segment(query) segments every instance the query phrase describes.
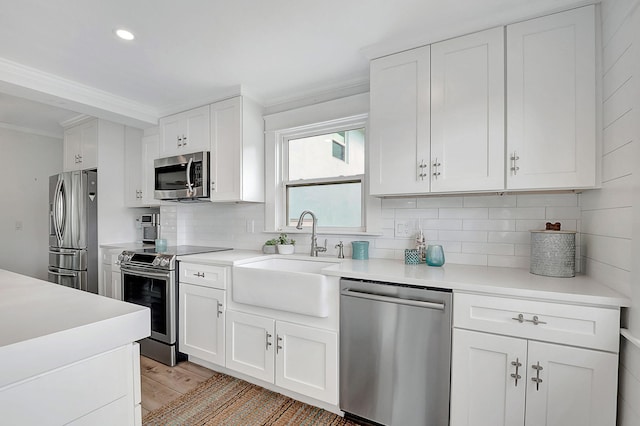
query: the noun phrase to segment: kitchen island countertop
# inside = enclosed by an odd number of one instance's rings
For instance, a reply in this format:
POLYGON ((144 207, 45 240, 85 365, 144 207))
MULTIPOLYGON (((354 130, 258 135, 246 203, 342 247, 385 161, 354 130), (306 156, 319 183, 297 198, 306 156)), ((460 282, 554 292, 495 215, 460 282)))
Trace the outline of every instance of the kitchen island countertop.
POLYGON ((77 290, 0 269, 0 363, 5 366, 0 372, 0 389, 10 384, 134 342, 150 335, 150 312, 148 308, 77 290))

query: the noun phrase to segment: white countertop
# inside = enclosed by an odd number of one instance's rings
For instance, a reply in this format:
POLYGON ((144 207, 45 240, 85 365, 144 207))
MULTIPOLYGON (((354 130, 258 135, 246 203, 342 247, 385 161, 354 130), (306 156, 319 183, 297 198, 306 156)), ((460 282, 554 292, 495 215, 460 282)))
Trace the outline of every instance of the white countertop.
POLYGON ((0 371, 0 387, 121 346, 141 339, 150 335, 150 312, 148 308, 69 288, 0 269, 0 363, 5 366, 0 371))
POLYGON ((630 307, 630 299, 589 277, 581 275, 571 278, 554 278, 535 275, 524 269, 452 264, 446 264, 442 267, 430 267, 425 264, 415 265, 405 265, 402 260, 377 259, 363 260, 341 259, 330 257, 313 258, 305 255, 266 255, 258 251, 241 250, 183 256, 179 256, 178 260, 204 264, 237 265, 272 257, 302 258, 336 263, 321 270, 324 274, 342 277, 448 289, 458 292, 468 292, 537 299, 549 301, 616 307, 630 307))

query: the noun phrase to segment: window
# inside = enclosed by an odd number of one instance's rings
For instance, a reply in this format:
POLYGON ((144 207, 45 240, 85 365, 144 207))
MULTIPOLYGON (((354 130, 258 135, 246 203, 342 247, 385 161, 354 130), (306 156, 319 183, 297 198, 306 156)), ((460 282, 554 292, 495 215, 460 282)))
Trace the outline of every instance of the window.
MULTIPOLYGON (((309 233, 309 227, 300 232, 295 229, 300 213, 306 209, 312 210, 318 217, 319 232, 325 235, 382 235, 381 199, 369 195, 365 169, 367 127, 369 104, 369 93, 362 93, 266 115, 264 119, 265 139, 265 183, 264 230, 268 232, 309 233)), ((305 225, 311 225, 307 215, 305 225)))
MULTIPOLYGON (((363 182, 365 165, 365 127, 357 127, 324 132, 318 127, 282 138, 283 170, 283 184, 286 222, 284 226, 296 226, 300 215, 305 210, 312 210, 318 219, 318 227, 363 230, 363 182)), ((307 216, 304 225, 311 226, 311 218, 307 216)))

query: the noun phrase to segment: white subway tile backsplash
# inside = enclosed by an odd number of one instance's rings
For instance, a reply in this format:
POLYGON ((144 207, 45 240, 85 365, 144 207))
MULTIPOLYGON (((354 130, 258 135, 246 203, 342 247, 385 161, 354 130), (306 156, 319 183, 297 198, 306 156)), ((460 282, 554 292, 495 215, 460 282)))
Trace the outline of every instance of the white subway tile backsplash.
POLYGON ((586 257, 627 271, 631 271, 631 239, 616 238, 605 236, 600 236, 588 234, 581 234, 581 254, 586 257))
POLYGON ((545 218, 545 207, 524 207, 522 208, 519 207, 515 208, 489 208, 489 219, 536 219, 545 218))
POLYGON ((515 231, 516 220, 481 220, 465 219, 463 222, 463 230, 474 230, 497 231, 515 231))
POLYGON ((553 221, 558 221, 564 219, 576 219, 576 220, 580 218, 580 207, 546 207, 546 219, 553 221))
POLYGON ((406 198, 385 198, 381 200, 381 205, 383 209, 414 209, 417 207, 415 198, 410 199, 406 198))
POLYGON ((578 195, 573 193, 567 194, 531 194, 523 195, 525 194, 518 195, 517 207, 536 207, 543 206, 547 207, 554 206, 568 206, 566 207, 578 206, 578 195))
MULTIPOLYGON (((574 194, 536 194, 500 195, 489 194, 462 196, 435 196, 416 198, 394 198, 382 200, 382 235, 374 237, 347 235, 324 235, 319 230, 319 240, 321 244, 328 238, 328 256, 338 255, 334 247, 341 239, 344 244, 346 258, 351 256, 351 240, 370 240, 369 257, 403 260, 405 248, 415 248, 415 238, 421 225, 428 244, 442 244, 448 263, 463 263, 481 265, 493 264, 507 266, 522 267, 529 256, 530 229, 542 229, 546 220, 546 208, 576 208, 578 197, 574 194), (397 221, 409 221, 410 231, 408 237, 395 237, 397 221)), ((264 242, 279 234, 261 232, 264 227, 264 206, 260 204, 221 205, 217 204, 182 204, 177 206, 169 206, 162 209, 162 221, 167 225, 162 229, 174 243, 221 246, 259 250, 264 242), (252 221, 254 225, 252 234, 247 223, 252 221)), ((310 234, 306 232, 290 235, 297 241, 296 252, 308 253, 310 244, 310 234)), ((560 212, 574 210, 556 210, 560 212)))
POLYGON ((473 242, 487 242, 487 231, 453 231, 439 230, 438 233, 438 240, 443 241, 450 241, 473 242))
POLYGON ((396 210, 395 217, 396 219, 405 218, 414 218, 427 219, 438 218, 438 209, 432 208, 434 209, 400 209, 396 210))
POLYGON ((514 244, 488 243, 484 243, 464 242, 461 249, 462 253, 486 254, 491 255, 510 256, 514 255, 514 244))
POLYGON ((421 221, 422 229, 425 230, 427 229, 432 230, 463 230, 463 220, 459 219, 422 219, 421 221))
POLYGON ((445 268, 447 263, 462 264, 475 265, 486 266, 488 263, 487 259, 487 255, 481 254, 457 253, 447 253, 445 250, 445 268))
POLYGON ((633 177, 629 175, 608 182, 604 182, 600 189, 586 191, 580 194, 580 202, 582 210, 609 209, 621 207, 628 207, 632 205, 633 195, 633 177))
POLYGON ((488 219, 488 208, 439 208, 439 219, 488 219))
POLYGON ((632 235, 633 210, 630 206, 625 208, 600 210, 583 211, 581 225, 581 232, 587 234, 604 235, 614 237, 631 239, 632 235))
POLYGON ((434 208, 457 207, 463 207, 463 197, 439 196, 433 196, 429 197, 417 198, 417 208, 434 208))
POLYGON ((497 243, 525 244, 530 244, 530 232, 498 232, 492 231, 488 233, 488 242, 497 243))
POLYGON ((517 199, 517 195, 494 195, 490 196, 486 195, 479 195, 475 196, 464 196, 464 208, 475 207, 516 207, 517 199))

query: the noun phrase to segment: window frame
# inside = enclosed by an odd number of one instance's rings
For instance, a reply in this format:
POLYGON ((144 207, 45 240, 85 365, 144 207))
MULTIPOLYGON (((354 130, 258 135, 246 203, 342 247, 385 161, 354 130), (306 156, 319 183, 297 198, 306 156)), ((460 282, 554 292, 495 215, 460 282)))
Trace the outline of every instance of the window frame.
POLYGON ((280 211, 279 230, 283 232, 292 233, 298 231, 295 226, 288 225, 288 198, 287 189, 291 186, 314 186, 335 183, 359 182, 361 187, 361 225, 357 227, 317 226, 318 232, 329 233, 364 233, 366 229, 366 201, 367 187, 365 181, 366 177, 368 124, 368 113, 358 116, 312 124, 292 129, 281 131, 276 142, 279 159, 279 188, 276 202, 280 211), (288 152, 288 142, 292 140, 324 135, 345 131, 356 130, 363 129, 365 141, 365 151, 364 166, 365 170, 363 174, 322 178, 288 180, 289 161, 288 152))
MULTIPOLYGON (((280 175, 281 163, 279 148, 282 135, 291 133, 298 129, 303 129, 313 127, 313 123, 349 123, 358 120, 365 123, 365 131, 369 134, 368 116, 370 103, 368 91, 364 90, 360 92, 351 92, 339 91, 324 97, 324 100, 315 98, 308 102, 303 101, 272 108, 273 112, 264 115, 265 149, 265 162, 264 166, 265 186, 264 217, 263 232, 275 234, 283 231, 282 227, 284 214, 279 202, 281 195, 280 189, 282 180, 280 175)), ((381 197, 369 195, 369 160, 370 156, 368 150, 369 142, 365 142, 365 228, 365 232, 348 232, 343 230, 336 232, 322 230, 323 235, 370 237, 384 235, 382 227, 383 223, 381 197)), ((293 229, 290 234, 309 234, 309 229, 299 230, 293 229)))

